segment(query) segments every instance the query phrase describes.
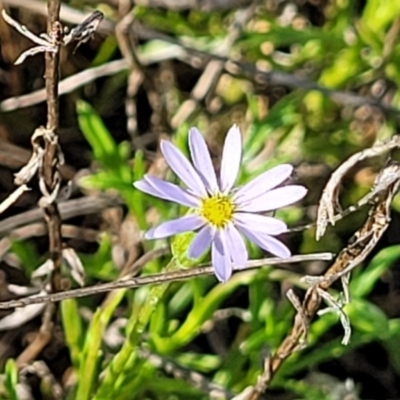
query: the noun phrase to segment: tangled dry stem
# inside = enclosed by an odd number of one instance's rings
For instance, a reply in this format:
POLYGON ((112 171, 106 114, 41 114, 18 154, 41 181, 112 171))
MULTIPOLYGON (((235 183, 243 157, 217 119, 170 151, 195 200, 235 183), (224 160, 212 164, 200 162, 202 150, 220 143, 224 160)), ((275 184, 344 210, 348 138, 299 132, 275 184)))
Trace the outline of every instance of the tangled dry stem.
MULTIPOLYGON (((345 336, 342 343, 346 344, 350 338, 350 326, 348 319, 339 302, 332 298, 328 291, 329 287, 337 280, 341 278, 344 292, 348 296, 348 277, 351 271, 366 259, 386 230, 390 221, 390 206, 399 188, 400 182, 400 164, 391 161, 381 172, 378 176, 369 197, 370 201, 373 205, 364 224, 353 236, 349 241, 349 245, 340 252, 332 265, 323 276, 317 277, 306 276, 302 280, 310 285, 302 302, 290 295, 293 304, 297 312, 295 316, 293 326, 291 331, 282 342, 274 354, 265 359, 264 368, 250 394, 246 396, 246 400, 257 400, 268 388, 275 374, 289 356, 306 345, 309 326, 319 309, 321 304, 324 299, 339 316, 345 331, 345 336)), ((337 188, 346 172, 355 164, 354 160, 359 160, 375 156, 398 146, 400 137, 396 136, 384 143, 379 143, 373 148, 356 154, 340 168, 340 174, 334 174, 324 190, 324 195, 332 199, 337 199, 337 188)), ((336 205, 334 201, 328 203, 321 198, 319 215, 324 217, 328 214, 327 207, 333 210, 336 205)))

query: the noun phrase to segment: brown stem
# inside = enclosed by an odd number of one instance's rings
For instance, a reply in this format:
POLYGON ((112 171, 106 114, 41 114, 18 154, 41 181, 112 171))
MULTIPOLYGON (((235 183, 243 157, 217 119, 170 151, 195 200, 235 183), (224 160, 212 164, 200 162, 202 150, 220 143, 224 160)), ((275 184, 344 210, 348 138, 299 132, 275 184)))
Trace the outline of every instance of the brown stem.
MULTIPOLYGON (((61 229, 62 221, 56 200, 61 181, 59 167, 61 151, 58 144, 58 137, 57 133, 59 118, 58 111, 59 53, 63 32, 61 24, 59 20, 60 0, 48 0, 48 24, 47 29, 49 36, 53 38, 58 48, 58 52, 45 52, 45 73, 47 104, 47 121, 46 128, 40 128, 40 133, 45 151, 42 165, 39 170, 40 188, 42 195, 39 205, 43 208, 49 236, 49 255, 54 267, 51 277, 51 292, 60 292, 61 286, 62 242, 61 229)), ((41 327, 35 339, 25 350, 18 359, 19 364, 32 362, 52 338, 53 325, 52 321, 56 310, 56 305, 48 303, 44 312, 41 327)))
MULTIPOLYGON (((43 193, 44 197, 51 197, 60 182, 60 178, 58 170, 59 158, 59 151, 57 131, 59 122, 58 101, 59 61, 59 53, 46 52, 45 59, 46 64, 45 71, 47 103, 47 116, 46 133, 43 137, 44 141, 45 153, 42 167, 40 173, 44 183, 47 193, 43 193)), ((61 219, 57 204, 55 199, 45 203, 44 209, 46 222, 48 226, 49 238, 49 247, 50 257, 54 264, 54 272, 52 276, 52 290, 57 291, 61 289, 60 284, 60 274, 62 254, 61 219)), ((59 47, 60 46, 63 33, 61 23, 59 22, 60 0, 48 0, 48 22, 47 29, 49 33, 54 39, 59 47)))

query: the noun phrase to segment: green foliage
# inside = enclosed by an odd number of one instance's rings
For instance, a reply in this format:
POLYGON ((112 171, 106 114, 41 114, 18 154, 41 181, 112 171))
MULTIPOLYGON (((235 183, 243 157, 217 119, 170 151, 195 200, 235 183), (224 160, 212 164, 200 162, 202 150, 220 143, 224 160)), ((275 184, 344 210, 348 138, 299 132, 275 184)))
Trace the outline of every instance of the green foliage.
POLYGON ((11 245, 10 251, 18 257, 20 261, 24 268, 25 272, 29 275, 40 265, 42 261, 36 250, 30 243, 21 241, 14 240, 11 245))
MULTIPOLYGON (((151 393, 154 398, 204 398, 199 391, 183 381, 159 375, 149 362, 141 358, 139 349, 143 347, 168 359, 173 359, 182 367, 208 374, 211 380, 237 392, 254 383, 260 371, 261 355, 276 348, 292 326, 293 310, 290 304, 273 296, 277 282, 299 283, 297 272, 276 271, 267 266, 261 270, 237 273, 225 284, 216 284, 214 278, 197 278, 190 281, 141 288, 131 294, 121 290, 108 309, 96 310, 88 327, 78 333, 70 332, 67 338, 79 376, 87 376, 84 381, 79 380, 77 392, 82 399, 102 399, 106 396, 119 399, 146 398, 144 393, 151 393), (249 306, 239 311, 243 316, 221 355, 194 351, 190 347, 200 336, 213 317, 241 288, 245 288, 249 306), (101 338, 112 319, 112 313, 124 298, 128 302, 127 325, 123 333, 126 341, 117 349, 104 353, 101 338)), ((393 48, 382 57, 388 32, 398 15, 398 10, 378 1, 368 0, 360 16, 349 2, 337 2, 328 6, 325 22, 319 26, 282 24, 270 10, 261 7, 252 24, 246 27, 231 52, 240 51, 247 62, 257 62, 279 71, 290 72, 309 68, 309 78, 328 88, 352 91, 387 74, 399 82, 398 60, 399 46, 393 42, 393 48)), ((246 115, 247 126, 240 183, 245 183, 267 169, 280 163, 322 163, 334 168, 349 155, 370 144, 355 120, 349 116, 326 94, 301 85, 280 98, 266 113, 259 112, 263 97, 255 92, 246 80, 230 77, 229 85, 217 87, 217 91, 225 107, 246 115), (267 142, 269 157, 263 158, 267 142)), ((344 307, 353 327, 352 341, 347 347, 340 344, 340 336, 328 334, 338 323, 338 316, 332 313, 321 316, 312 323, 307 350, 295 354, 287 360, 273 382, 274 387, 293 392, 303 399, 332 399, 318 384, 295 381, 294 376, 318 368, 319 364, 346 354, 366 343, 380 340, 389 350, 394 363, 400 371, 400 356, 395 339, 400 331, 398 320, 388 318, 381 309, 369 301, 368 296, 384 272, 400 255, 400 248, 396 246, 381 251, 364 270, 357 270, 353 275, 350 287, 352 302, 344 307)), ((97 173, 81 181, 85 187, 118 191, 142 228, 147 228, 145 213, 148 209, 156 210, 160 221, 181 215, 186 211, 138 192, 132 188, 132 182, 142 177, 146 170, 142 153, 138 151, 131 157, 126 143, 117 144, 94 110, 87 103, 79 102, 77 109, 81 130, 93 150, 94 161, 98 163, 97 173)), ((185 16, 175 11, 164 11, 135 7, 135 17, 143 23, 185 40, 191 46, 204 51, 214 51, 223 39, 233 14, 189 12, 185 16)), ((188 232, 171 240, 172 258, 166 266, 164 260, 154 262, 145 272, 172 271, 197 266, 207 255, 200 260, 188 260, 187 250, 193 234, 188 232)), ((110 238, 105 236, 96 254, 83 259, 91 276, 108 280, 116 278, 110 259, 110 238)), ((200 111, 173 132, 172 141, 188 156, 187 131, 194 124, 204 131, 210 130, 213 120, 200 111)), ((329 231, 325 240, 315 243, 312 230, 303 235, 302 250, 340 249, 342 239, 329 231)), ((139 53, 145 57, 159 51, 176 51, 176 46, 156 39, 148 41, 139 47, 139 53)), ((302 218, 302 211, 296 206, 279 211, 279 216, 292 225, 302 218)), ((222 111, 214 117, 223 133, 232 123, 232 114, 223 115, 222 111)), ((75 303, 63 306, 64 323, 70 327, 75 303)), ((387 137, 391 131, 391 119, 373 134, 377 137, 387 137)), ((357 197, 361 189, 356 186, 349 196, 357 197)), ((254 258, 261 253, 252 245, 251 254, 254 258)), ((319 195, 312 193, 314 204, 319 195)), ((310 193, 315 183, 310 180, 310 193)), ((147 245, 156 247, 158 242, 147 245)), ((222 138, 213 138, 220 143, 222 138)))
MULTIPOLYGON (((312 24, 298 1, 296 17, 285 21, 278 9, 269 8, 270 2, 262 2, 235 42, 230 45, 227 56, 282 75, 277 81, 245 71, 230 75, 225 70, 212 96, 201 102, 194 113, 176 129, 170 129, 172 116, 188 97, 185 78, 180 75, 183 62, 199 66, 201 61, 177 44, 165 42, 158 37, 137 43, 137 55, 147 62, 158 53, 176 54, 177 61, 166 67, 178 70, 174 89, 159 96, 164 101, 173 96, 173 105, 159 113, 167 120, 150 127, 157 133, 170 134, 173 142, 188 156, 187 137, 189 127, 196 126, 205 133, 217 165, 220 145, 228 128, 236 121, 243 129, 244 151, 239 184, 244 184, 259 174, 280 163, 288 163, 311 170, 294 178, 307 186, 310 191, 303 208, 296 205, 278 211, 278 216, 291 225, 310 222, 328 174, 350 155, 395 132, 396 118, 390 113, 384 116, 356 107, 346 94, 369 95, 377 90, 374 84, 381 82, 385 90, 378 96, 391 95, 393 108, 400 106, 400 42, 398 38, 400 3, 393 1, 368 0, 364 2, 341 1, 320 4, 321 17, 312 24)), ((220 284, 211 276, 176 282, 149 285, 138 289, 115 291, 96 303, 89 299, 63 301, 60 307, 63 330, 76 380, 68 398, 81 400, 130 399, 207 399, 208 394, 187 380, 175 377, 175 371, 188 370, 204 374, 212 384, 218 384, 235 394, 255 383, 262 369, 264 357, 274 351, 289 332, 293 322, 294 309, 282 294, 290 286, 305 287, 299 282, 304 266, 277 268, 266 265, 258 270, 237 272, 226 284, 220 284), (171 367, 157 365, 151 357, 142 357, 142 349, 159 357, 171 367), (111 346, 104 338, 111 333, 122 340, 111 346), (122 320, 126 322, 116 333, 114 323, 122 320), (232 306, 239 297, 241 307, 232 306)), ((400 246, 386 248, 355 270, 350 282, 351 303, 344 306, 353 330, 350 345, 340 344, 342 332, 338 316, 331 312, 316 318, 311 325, 307 349, 291 356, 274 377, 273 388, 293 393, 296 398, 335 400, 321 384, 298 376, 308 377, 324 363, 346 355, 366 344, 377 342, 387 350, 390 364, 400 373, 400 319, 388 317, 371 299, 371 293, 387 271, 400 257, 400 246)), ((102 118, 126 78, 125 72, 104 87, 94 106, 80 99, 76 108, 80 130, 91 149, 93 174, 78 181, 83 189, 118 193, 142 231, 152 224, 183 215, 188 210, 144 194, 131 185, 146 174, 152 158, 126 141, 118 143, 102 118)), ((228 38, 237 10, 207 12, 189 11, 182 12, 134 6, 135 19, 149 28, 160 30, 186 46, 220 55, 221 44, 228 38)), ((316 242, 314 229, 284 237, 295 252, 322 251, 339 251, 356 228, 351 219, 330 229, 321 241, 316 242)), ((102 233, 95 253, 80 255, 89 283, 115 281, 120 274, 112 260, 113 238, 111 233, 102 233)), ((172 254, 147 263, 140 274, 172 272, 195 267, 209 259, 208 252, 197 260, 188 259, 187 252, 193 233, 175 236, 169 243, 172 254)), ((345 183, 346 199, 355 200, 371 186, 373 175, 384 163, 379 159, 362 165, 345 183)), ((11 246, 26 271, 31 272, 41 261, 33 246, 16 240, 11 246)), ((16 400, 17 367, 11 358, 6 364, 4 385, 7 398, 16 400)), ((106 39, 92 65, 101 65, 111 58, 117 47, 116 39, 112 36, 106 39)), ((143 241, 144 250, 154 250, 166 241, 143 241)), ((262 255, 254 245, 249 245, 251 259, 262 255)), ((155 66, 145 67, 161 81, 155 66)), ((338 299, 340 288, 329 292, 338 299)), ((166 179, 172 181, 176 178, 166 171, 166 179)), ((157 157, 155 142, 152 157, 157 157)), ((398 199, 393 205, 400 210, 398 199)))
POLYGON ((123 142, 118 145, 93 108, 87 103, 80 101, 77 104, 78 121, 81 129, 86 139, 92 147, 95 160, 98 161, 103 168, 97 174, 81 179, 81 185, 89 187, 104 190, 112 189, 117 191, 124 199, 129 207, 137 217, 139 225, 144 226, 145 222, 143 218, 142 195, 138 192, 133 192, 132 187, 132 182, 143 170, 143 159, 140 151, 136 152, 132 165, 134 166, 132 171, 129 162, 129 147, 127 143, 123 142))
POLYGON ((18 400, 17 390, 18 376, 18 370, 16 365, 13 359, 8 359, 5 368, 5 377, 4 384, 7 395, 9 400, 18 400))

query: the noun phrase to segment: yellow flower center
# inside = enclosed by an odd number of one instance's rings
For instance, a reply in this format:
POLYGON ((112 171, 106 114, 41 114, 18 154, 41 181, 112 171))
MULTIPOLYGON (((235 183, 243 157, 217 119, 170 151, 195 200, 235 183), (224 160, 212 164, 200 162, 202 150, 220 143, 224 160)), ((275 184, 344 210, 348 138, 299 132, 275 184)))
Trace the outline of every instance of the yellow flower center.
POLYGON ((226 224, 232 220, 233 215, 235 207, 231 200, 225 196, 219 194, 203 200, 200 209, 200 214, 212 224, 218 228, 223 228, 226 224))

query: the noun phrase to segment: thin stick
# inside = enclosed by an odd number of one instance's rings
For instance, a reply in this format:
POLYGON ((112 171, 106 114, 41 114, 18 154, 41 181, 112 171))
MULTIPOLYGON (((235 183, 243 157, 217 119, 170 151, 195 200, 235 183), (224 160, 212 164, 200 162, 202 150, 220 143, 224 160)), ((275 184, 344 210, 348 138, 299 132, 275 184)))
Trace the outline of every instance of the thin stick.
MULTIPOLYGON (((214 274, 212 266, 208 265, 206 266, 184 270, 155 274, 133 278, 122 279, 114 282, 96 285, 88 287, 76 289, 40 296, 31 296, 21 299, 4 302, 0 302, 0 309, 8 309, 16 307, 23 307, 32 304, 37 304, 45 302, 56 302, 71 298, 83 297, 99 293, 108 292, 112 290, 127 288, 135 288, 147 285, 160 284, 175 281, 180 281, 202 276, 214 274)), ((333 259, 333 253, 313 253, 313 254, 293 256, 287 259, 275 257, 250 261, 247 266, 247 269, 251 268, 255 268, 267 265, 274 265, 323 260, 328 261, 333 259)))
POLYGON ((0 214, 4 212, 6 210, 21 197, 23 193, 30 190, 30 188, 26 185, 24 184, 20 186, 3 201, 0 204, 0 214))
MULTIPOLYGON (((95 214, 102 211, 107 208, 118 206, 124 203, 121 198, 117 196, 101 196, 89 196, 65 201, 59 204, 58 206, 62 219, 64 220, 87 214, 95 214)), ((0 235, 2 236, 8 234, 17 228, 42 220, 43 216, 43 211, 39 208, 27 211, 0 221, 0 235)))
POLYGON ((45 47, 48 47, 49 43, 44 39, 40 38, 40 37, 33 34, 26 26, 22 25, 21 25, 7 14, 5 10, 3 8, 2 13, 2 15, 4 19, 7 23, 13 27, 20 33, 25 36, 33 42, 37 44, 41 45, 45 47))
MULTIPOLYGON (((43 135, 45 152, 43 159, 43 165, 39 172, 39 179, 45 184, 46 193, 42 193, 44 197, 51 199, 45 204, 44 211, 49 234, 49 247, 50 257, 54 264, 54 270, 51 281, 53 290, 58 292, 61 288, 60 279, 61 281, 62 248, 61 225, 62 222, 57 204, 55 199, 61 178, 58 171, 58 165, 60 160, 57 131, 59 121, 58 98, 59 66, 59 50, 55 53, 46 52, 45 57, 46 65, 45 69, 47 104, 47 121, 45 134, 43 135)), ((48 0, 48 32, 52 34, 55 39, 55 44, 60 48, 63 34, 62 27, 59 21, 59 16, 61 0, 48 0)))
MULTIPOLYGON (((224 63, 224 68, 230 75, 242 77, 244 75, 249 79, 253 81, 285 86, 291 88, 305 90, 315 90, 332 99, 343 106, 350 106, 354 107, 367 106, 376 107, 382 112, 394 116, 396 120, 400 120, 400 114, 399 110, 383 103, 379 100, 369 97, 363 96, 349 92, 334 90, 327 88, 307 79, 289 73, 278 71, 263 71, 253 64, 223 57, 216 54, 211 54, 193 47, 187 46, 178 40, 144 26, 136 20, 132 27, 134 33, 139 39, 146 40, 151 40, 158 39, 178 46, 188 55, 195 55, 207 60, 218 60, 224 63)), ((39 96, 39 92, 35 92, 35 96, 27 98, 31 94, 18 97, 7 99, 1 103, 1 111, 11 111, 20 107, 25 107, 43 101, 42 95, 39 96)), ((125 60, 116 60, 122 64, 118 64, 118 70, 127 70, 128 66, 125 60)), ((182 52, 177 52, 178 56, 165 58, 173 58, 184 59, 182 52)), ((92 76, 94 78, 102 76, 103 69, 99 68, 102 72, 92 76)), ((144 60, 140 59, 141 63, 145 64, 144 60)), ((202 62, 200 68, 204 67, 202 62)), ((167 49, 169 53, 171 49, 167 49)))
MULTIPOLYGON (((56 201, 61 181, 61 177, 58 170, 62 157, 58 143, 57 133, 59 116, 58 111, 59 51, 62 42, 63 30, 59 20, 60 0, 48 0, 48 25, 47 30, 48 34, 54 41, 54 51, 45 51, 45 72, 47 103, 47 121, 46 128, 41 127, 36 130, 34 136, 43 138, 43 160, 40 164, 39 171, 39 187, 41 191, 42 197, 39 201, 39 206, 43 208, 45 220, 47 225, 49 237, 49 253, 54 268, 51 275, 51 292, 57 292, 61 290, 62 241, 61 230, 62 222, 56 201)), ((44 312, 40 329, 35 339, 23 352, 18 359, 18 364, 31 363, 52 338, 54 325, 53 320, 56 310, 56 304, 48 302, 44 312)))

